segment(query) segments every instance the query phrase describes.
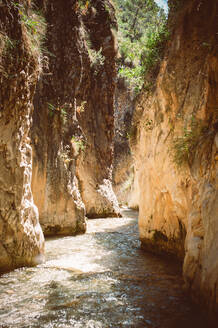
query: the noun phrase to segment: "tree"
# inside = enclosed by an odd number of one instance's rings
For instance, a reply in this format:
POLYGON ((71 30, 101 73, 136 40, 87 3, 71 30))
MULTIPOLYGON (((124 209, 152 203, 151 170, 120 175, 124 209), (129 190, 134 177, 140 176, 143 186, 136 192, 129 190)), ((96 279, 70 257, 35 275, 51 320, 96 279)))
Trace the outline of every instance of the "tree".
POLYGON ((119 75, 126 77, 130 84, 135 90, 137 93, 141 89, 144 81, 144 77, 147 71, 154 65, 154 66, 158 63, 160 52, 160 48, 162 49, 163 42, 162 41, 166 39, 167 34, 166 25, 166 17, 163 9, 160 9, 153 0, 115 0, 117 11, 118 26, 119 26, 118 38, 120 51, 119 70, 119 75))

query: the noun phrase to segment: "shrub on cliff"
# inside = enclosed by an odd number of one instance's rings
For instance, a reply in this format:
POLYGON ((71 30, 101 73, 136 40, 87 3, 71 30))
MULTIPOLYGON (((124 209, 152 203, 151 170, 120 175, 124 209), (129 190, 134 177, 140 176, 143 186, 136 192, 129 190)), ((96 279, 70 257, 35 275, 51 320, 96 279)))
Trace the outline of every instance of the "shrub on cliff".
POLYGON ((40 11, 39 11, 33 6, 27 10, 26 6, 20 3, 16 2, 12 2, 12 5, 18 10, 21 20, 22 25, 23 25, 26 30, 26 33, 30 48, 32 51, 40 55, 44 52, 43 44, 45 39, 46 27, 46 23, 45 19, 40 11))
POLYGON ((155 74, 158 70, 159 64, 161 60, 165 42, 169 35, 166 26, 166 16, 163 10, 158 7, 152 0, 125 0, 127 1, 116 0, 117 12, 119 29, 118 40, 119 38, 120 58, 118 64, 118 71, 119 75, 126 78, 132 88, 137 92, 139 92, 143 86, 146 74, 150 73, 155 74))
POLYGON ((200 141, 203 136, 207 131, 208 130, 201 120, 198 120, 192 116, 191 121, 189 125, 184 127, 181 135, 173 138, 172 152, 173 162, 179 167, 185 164, 187 164, 191 165, 197 147, 200 141))

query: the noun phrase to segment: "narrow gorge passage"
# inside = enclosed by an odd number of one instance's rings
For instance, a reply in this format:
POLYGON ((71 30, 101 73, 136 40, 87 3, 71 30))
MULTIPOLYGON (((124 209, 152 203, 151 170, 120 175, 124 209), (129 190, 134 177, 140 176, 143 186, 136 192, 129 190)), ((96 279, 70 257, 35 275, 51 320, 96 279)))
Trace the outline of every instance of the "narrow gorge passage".
POLYGON ((2 275, 0 281, 0 328, 30 328, 28 327, 49 328, 88 327, 92 328, 109 327, 115 328, 120 327, 158 327, 162 328, 185 327, 210 327, 193 307, 182 288, 183 282, 179 266, 172 262, 167 261, 141 251, 138 235, 137 218, 137 212, 126 209, 122 211, 123 218, 113 218, 89 220, 87 234, 74 237, 53 238, 46 240, 46 259, 45 263, 34 268, 22 268, 2 275))

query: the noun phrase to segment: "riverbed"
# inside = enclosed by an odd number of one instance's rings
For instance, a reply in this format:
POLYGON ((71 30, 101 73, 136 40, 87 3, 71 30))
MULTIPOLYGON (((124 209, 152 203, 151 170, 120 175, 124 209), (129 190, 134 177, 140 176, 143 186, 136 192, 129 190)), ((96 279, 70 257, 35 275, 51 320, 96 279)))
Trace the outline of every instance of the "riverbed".
POLYGON ((209 327, 200 310, 194 306, 185 291, 180 264, 146 253, 140 249, 137 222, 137 212, 125 208, 122 218, 92 219, 88 221, 88 228, 86 234, 73 237, 49 238, 46 242, 46 262, 33 268, 21 268, 0 276, 0 328, 73 328, 113 328, 124 327, 141 328, 145 327, 168 328, 185 328, 192 327, 205 328, 209 327))

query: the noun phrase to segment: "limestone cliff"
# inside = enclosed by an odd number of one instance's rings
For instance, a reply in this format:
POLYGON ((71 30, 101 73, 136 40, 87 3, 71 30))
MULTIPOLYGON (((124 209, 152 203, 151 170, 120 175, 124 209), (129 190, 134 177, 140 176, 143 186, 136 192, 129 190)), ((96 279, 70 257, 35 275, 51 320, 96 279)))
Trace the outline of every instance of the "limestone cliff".
POLYGON ((134 101, 135 99, 134 90, 131 89, 127 82, 124 78, 119 78, 116 85, 115 100, 115 117, 114 128, 115 132, 114 143, 113 175, 113 187, 118 200, 121 205, 126 205, 131 206, 130 201, 132 192, 132 184, 134 180, 134 173, 133 162, 130 148, 129 143, 129 139, 131 131, 131 124, 134 107, 134 101))
POLYGON ((112 190, 111 181, 112 148, 113 130, 113 103, 116 49, 113 28, 116 29, 116 22, 113 8, 109 1, 64 1, 58 1, 48 0, 40 3, 48 24, 46 39, 46 46, 47 52, 44 58, 44 72, 38 85, 34 103, 35 107, 33 121, 32 136, 34 153, 33 168, 33 180, 32 185, 35 202, 39 209, 40 221, 45 234, 73 234, 85 231, 85 208, 87 216, 102 216, 117 215, 118 209, 116 198, 112 190))
POLYGON ((85 210, 78 187, 78 181, 75 174, 75 165, 77 154, 72 145, 72 137, 75 136, 83 142, 83 137, 82 132, 75 115, 74 100, 76 89, 80 87, 79 82, 85 78, 80 71, 81 52, 82 52, 80 24, 76 15, 73 4, 69 1, 64 2, 51 0, 43 3, 39 9, 43 10, 47 24, 46 43, 45 45, 46 49, 43 59, 43 72, 39 81, 34 99, 34 107, 33 124, 31 132, 31 136, 33 147, 33 174, 32 185, 34 200, 39 210, 40 223, 43 229, 45 235, 69 234, 72 235, 80 232, 84 232, 86 228, 85 217, 85 210))
MULTIPOLYGON (((25 265, 33 265, 42 261, 44 245, 44 239, 38 218, 38 210, 34 204, 31 189, 31 176, 32 152, 28 135, 32 114, 32 100, 39 71, 39 65, 38 61, 39 55, 34 49, 34 45, 20 14, 17 7, 11 1, 3 0, 0 7, 0 270, 5 270, 25 265)), ((22 2, 17 2, 17 4, 22 4, 22 2)))
POLYGON ((113 5, 107 0, 87 1, 36 0, 32 3, 20 0, 15 2, 2 0, 0 4, 0 77, 1 81, 0 92, 0 153, 0 268, 5 270, 24 265, 33 265, 39 263, 43 258, 44 239, 39 221, 46 235, 57 234, 74 234, 84 232, 86 228, 85 212, 90 216, 119 216, 118 204, 111 185, 112 175, 111 169, 112 157, 114 91, 115 87, 116 25, 113 5), (33 122, 30 134, 32 115, 33 122))
POLYGON ((116 35, 117 27, 114 7, 109 0, 90 1, 86 11, 83 11, 82 19, 85 31, 84 39, 84 50, 88 57, 89 62, 87 66, 81 62, 84 72, 85 83, 81 82, 80 88, 76 98, 78 102, 85 101, 85 107, 83 111, 78 108, 78 120, 82 128, 86 139, 86 143, 84 151, 84 156, 79 158, 77 168, 77 172, 80 184, 82 197, 89 217, 103 217, 120 215, 117 199, 112 189, 112 169, 113 149, 114 127, 114 99, 116 75, 115 64, 115 60, 117 52, 117 46, 116 35))
POLYGON ((218 76, 218 28, 217 24, 218 4, 214 1, 205 1, 193 0, 182 2, 180 7, 176 9, 174 4, 169 20, 171 35, 156 83, 155 91, 142 94, 137 106, 134 116, 135 135, 132 139, 132 148, 134 152, 136 179, 140 187, 139 218, 140 239, 144 248, 154 251, 171 253, 184 260, 184 277, 187 285, 198 302, 205 303, 212 313, 218 313, 218 206, 217 182, 218 150, 217 146, 218 134, 217 128, 218 76))

